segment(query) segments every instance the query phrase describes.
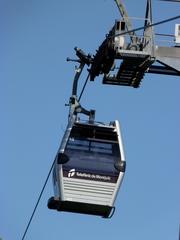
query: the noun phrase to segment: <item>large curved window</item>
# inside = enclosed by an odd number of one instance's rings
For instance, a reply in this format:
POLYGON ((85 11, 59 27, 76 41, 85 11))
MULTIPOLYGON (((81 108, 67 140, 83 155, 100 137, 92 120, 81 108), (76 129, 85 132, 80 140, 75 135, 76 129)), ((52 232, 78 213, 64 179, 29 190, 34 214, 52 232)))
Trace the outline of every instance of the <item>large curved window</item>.
POLYGON ((113 141, 97 140, 91 139, 69 138, 68 142, 66 146, 65 152, 68 156, 70 160, 69 161, 66 165, 67 166, 85 171, 97 172, 97 173, 113 175, 117 173, 117 171, 114 166, 115 162, 120 160, 120 155, 119 146, 117 142, 113 141))

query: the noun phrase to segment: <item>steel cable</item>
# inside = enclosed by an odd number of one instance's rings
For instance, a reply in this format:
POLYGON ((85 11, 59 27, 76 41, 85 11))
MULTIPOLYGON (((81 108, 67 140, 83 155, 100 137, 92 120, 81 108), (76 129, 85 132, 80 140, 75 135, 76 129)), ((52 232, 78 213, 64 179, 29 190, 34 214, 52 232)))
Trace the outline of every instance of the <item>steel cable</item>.
POLYGON ((109 38, 112 38, 118 36, 124 35, 127 34, 141 30, 144 30, 151 27, 166 23, 177 19, 180 18, 180 15, 167 19, 154 23, 150 24, 146 26, 141 27, 127 31, 122 33, 116 34, 112 36, 107 37, 109 38))
MULTIPOLYGON (((21 239, 22 240, 24 240, 28 230, 30 226, 36 211, 42 196, 45 188, 49 179, 51 173, 55 163, 55 160, 54 160, 50 169, 47 176, 43 186, 36 203, 32 213, 25 230, 23 235, 21 239)), ((169 22, 174 20, 180 18, 180 15, 167 19, 163 20, 162 21, 151 24, 145 27, 141 27, 128 31, 112 36, 108 37, 111 38, 117 36, 123 35, 126 34, 137 31, 145 29, 149 27, 151 27, 169 22)), ((85 82, 79 97, 78 101, 80 101, 81 98, 87 84, 90 74, 88 74, 88 75, 85 82)))
POLYGON ((38 199, 36 203, 33 211, 27 225, 21 240, 24 240, 26 235, 31 223, 33 218, 38 206, 41 199, 43 193, 48 181, 53 168, 55 163, 55 160, 54 160, 50 169, 47 176, 41 191, 39 195, 38 199))
POLYGON ((79 99, 78 97, 78 102, 80 102, 80 100, 84 91, 88 81, 90 75, 89 73, 86 79, 83 87, 80 94, 79 99))

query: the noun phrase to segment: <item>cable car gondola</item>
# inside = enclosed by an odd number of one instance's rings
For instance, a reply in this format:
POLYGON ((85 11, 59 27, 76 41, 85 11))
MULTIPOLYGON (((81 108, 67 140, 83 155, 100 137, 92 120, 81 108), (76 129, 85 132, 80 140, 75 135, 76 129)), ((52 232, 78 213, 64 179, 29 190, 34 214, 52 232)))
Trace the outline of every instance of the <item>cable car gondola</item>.
POLYGON ((114 203, 120 186, 122 182, 125 170, 125 160, 119 123, 118 121, 111 122, 109 125, 100 123, 90 122, 82 122, 75 120, 77 121, 70 121, 68 125, 61 143, 61 145, 56 156, 53 173, 54 197, 50 198, 48 202, 48 207, 51 209, 55 209, 59 211, 63 211, 88 214, 101 216, 107 218, 111 216, 115 208, 114 203))
MULTIPOLYGON (((95 111, 93 110, 88 111, 81 106, 79 102, 81 97, 77 98, 77 93, 78 81, 85 64, 89 65, 91 58, 80 49, 75 48, 76 54, 78 57, 79 67, 76 71, 73 84, 72 93, 69 103, 70 108, 69 115, 69 121, 60 146, 55 158, 53 165, 53 176, 54 196, 49 199, 48 204, 48 208, 60 211, 88 214, 101 216, 105 218, 111 217, 115 209, 114 204, 118 191, 123 179, 126 164, 124 154, 120 129, 119 122, 115 121, 108 124, 98 123, 94 121, 95 115, 95 111), (80 121, 78 117, 79 112, 89 116, 89 120, 85 122, 80 121)), ((87 82, 89 75, 86 81, 87 82)))

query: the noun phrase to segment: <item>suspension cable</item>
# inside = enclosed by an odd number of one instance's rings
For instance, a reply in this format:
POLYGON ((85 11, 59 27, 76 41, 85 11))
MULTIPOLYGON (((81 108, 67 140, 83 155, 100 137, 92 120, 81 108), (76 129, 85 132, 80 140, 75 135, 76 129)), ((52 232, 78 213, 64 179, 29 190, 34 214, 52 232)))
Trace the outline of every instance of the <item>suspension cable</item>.
MULTIPOLYGON (((55 160, 54 160, 49 171, 44 183, 44 184, 38 198, 32 213, 27 225, 21 240, 24 240, 28 230, 30 226, 36 211, 42 196, 48 181, 53 168, 55 163, 55 160)), ((80 94, 78 101, 80 101, 80 100, 82 96, 88 81, 90 75, 89 73, 86 79, 80 94)))
MULTIPOLYGON (((21 240, 24 240, 28 230, 30 226, 36 211, 42 196, 48 181, 53 168, 55 163, 55 160, 54 160, 49 171, 44 183, 44 184, 38 198, 32 213, 27 225, 21 240)), ((89 73, 86 79, 80 94, 78 101, 80 101, 80 100, 82 96, 88 81, 90 75, 89 73)))
POLYGON ((145 26, 137 28, 121 33, 117 34, 116 34, 112 36, 107 37, 109 38, 113 38, 111 37, 119 36, 127 34, 141 30, 155 26, 169 22, 174 20, 180 18, 180 15, 167 19, 154 23, 148 25, 144 27, 145 26))
POLYGON ((33 218, 38 206, 41 199, 43 193, 48 181, 53 168, 55 163, 55 160, 54 160, 50 169, 47 176, 41 191, 39 195, 38 199, 36 203, 33 211, 27 225, 21 240, 24 240, 26 235, 31 223, 33 218))
MULTIPOLYGON (((23 235, 21 239, 22 240, 24 240, 28 230, 30 226, 36 211, 42 196, 48 181, 53 168, 55 163, 55 160, 54 160, 49 171, 44 183, 44 184, 38 198, 32 213, 25 230, 23 235)), ((115 36, 118 36, 130 33, 136 31, 142 30, 146 28, 151 27, 169 22, 174 20, 180 18, 180 15, 162 21, 151 24, 145 27, 142 27, 138 28, 128 31, 127 31, 123 33, 117 34, 113 36, 108 37, 111 38, 115 36)), ((81 98, 87 84, 90 74, 88 74, 88 75, 85 82, 80 94, 78 101, 80 101, 81 98)))
POLYGON ((91 73, 89 73, 85 81, 84 85, 82 89, 79 97, 78 102, 80 102, 80 100, 84 91, 88 81, 90 74, 91 73))

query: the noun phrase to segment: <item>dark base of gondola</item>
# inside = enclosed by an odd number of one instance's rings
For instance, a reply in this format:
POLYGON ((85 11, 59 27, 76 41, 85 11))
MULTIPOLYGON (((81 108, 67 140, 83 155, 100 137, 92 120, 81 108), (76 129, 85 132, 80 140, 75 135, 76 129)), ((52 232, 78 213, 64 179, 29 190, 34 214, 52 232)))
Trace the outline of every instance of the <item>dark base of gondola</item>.
POLYGON ((47 205, 49 209, 53 209, 59 211, 69 212, 76 213, 93 215, 100 216, 104 218, 111 218, 114 212, 115 208, 110 206, 106 206, 102 205, 85 203, 69 201, 62 201, 54 199, 54 197, 52 197, 48 200, 48 204, 47 205))

